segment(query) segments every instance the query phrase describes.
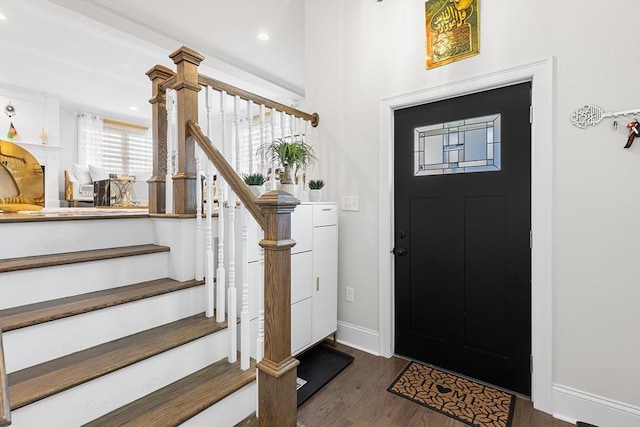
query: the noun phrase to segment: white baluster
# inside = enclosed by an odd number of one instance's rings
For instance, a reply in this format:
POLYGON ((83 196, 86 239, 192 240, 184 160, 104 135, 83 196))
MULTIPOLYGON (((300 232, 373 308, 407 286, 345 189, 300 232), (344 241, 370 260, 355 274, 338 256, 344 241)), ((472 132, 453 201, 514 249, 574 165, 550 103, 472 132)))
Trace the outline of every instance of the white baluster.
POLYGON ((204 254, 203 249, 202 213, 202 200, 203 200, 201 180, 202 172, 202 162, 203 162, 201 150, 197 147, 195 148, 196 154, 196 219, 195 242, 195 251, 194 255, 195 267, 195 280, 202 280, 204 277, 204 271, 203 258, 204 254))
MULTIPOLYGON (((228 320, 227 320, 229 335, 229 349, 228 360, 231 364, 237 360, 237 297, 235 265, 236 252, 235 247, 235 223, 236 197, 235 193, 229 191, 228 199, 229 207, 229 260, 228 275, 229 279, 228 292, 228 320)), ((239 145, 240 141, 239 134, 239 96, 234 96, 234 116, 235 144, 231 144, 231 158, 235 160, 235 168, 237 172, 239 168, 239 145)))
MULTIPOLYGON (((216 273, 214 269, 213 228, 212 222, 214 205, 213 182, 214 168, 211 162, 204 158, 205 187, 206 189, 205 222, 205 227, 204 244, 205 248, 204 255, 204 267, 205 289, 206 300, 205 309, 206 317, 213 318, 215 311, 215 285, 214 280, 216 273)), ((204 94, 205 98, 206 118, 206 135, 213 141, 213 121, 212 114, 213 90, 210 86, 206 86, 204 94)))
POLYGON ((226 105, 227 95, 225 91, 220 91, 220 102, 221 124, 221 151, 223 155, 226 155, 228 151, 227 150, 226 114, 226 105))
MULTIPOLYGON (((265 334, 264 329, 264 257, 264 249, 260 245, 258 254, 259 266, 258 283, 257 287, 258 295, 258 329, 257 338, 256 357, 256 361, 262 360, 264 353, 264 338, 265 334)), ((262 229, 259 233, 263 233, 262 229)))
POLYGON ((284 112, 280 112, 281 114, 280 113, 281 120, 280 118, 281 135, 284 140, 286 133, 286 115, 284 112))
MULTIPOLYGON (((276 112, 275 108, 272 108, 270 117, 271 131, 271 139, 273 142, 276 138, 275 127, 275 118, 276 112)), ((270 189, 271 191, 276 190, 276 182, 275 175, 276 173, 275 162, 272 158, 270 166, 272 171, 271 178, 271 184, 270 189)))
MULTIPOLYGON (((236 95, 234 98, 234 115, 235 137, 235 155, 236 156, 232 155, 231 159, 235 159, 234 167, 237 173, 240 173, 240 128, 239 130, 240 125, 239 104, 240 98, 236 95)), ((234 153, 234 150, 231 152, 234 153)))
POLYGON ((207 161, 205 170, 206 178, 207 197, 206 210, 206 222, 205 243, 206 251, 205 274, 206 304, 206 317, 213 317, 214 313, 214 297, 215 293, 214 280, 214 266, 213 237, 212 222, 214 202, 213 199, 213 165, 207 161))
POLYGON ((168 130, 167 135, 167 164, 165 182, 165 213, 169 214, 173 213, 173 174, 175 157, 176 131, 177 112, 176 105, 176 98, 174 90, 166 90, 167 104, 167 126, 168 130))
MULTIPOLYGON (((265 126, 265 106, 262 104, 260 104, 259 111, 260 119, 259 123, 260 129, 260 140, 259 147, 264 146, 266 141, 265 126)), ((264 150, 260 150, 260 155, 259 172, 265 174, 265 155, 264 150)))
POLYGON ((234 194, 229 194, 229 266, 228 273, 229 277, 228 296, 228 318, 229 348, 228 359, 229 363, 234 363, 237 359, 237 292, 235 282, 236 279, 235 268, 235 198, 234 194))
POLYGON ((241 369, 245 370, 249 369, 250 361, 250 331, 249 308, 249 268, 247 250, 248 252, 247 238, 248 240, 247 210, 241 205, 240 212, 242 223, 241 245, 242 259, 242 274, 243 278, 242 283, 242 304, 240 320, 241 324, 241 344, 240 348, 241 362, 241 369))
MULTIPOLYGON (((295 117, 295 128, 296 134, 300 136, 298 137, 303 143, 305 142, 304 127, 304 120, 299 117, 295 117)), ((308 190, 306 187, 306 170, 303 170, 302 173, 301 181, 299 189, 299 197, 302 202, 302 199, 308 200, 307 196, 308 190)))
POLYGON ((213 99, 213 89, 209 86, 205 86, 205 97, 206 119, 206 134, 209 138, 209 139, 213 141, 212 130, 213 125, 211 112, 213 99))
POLYGON ((218 265, 216 273, 217 290, 216 307, 216 321, 221 323, 225 321, 226 309, 226 270, 224 265, 225 253, 224 243, 225 239, 225 219, 224 206, 225 188, 222 183, 222 179, 219 175, 217 178, 218 184, 218 265))
MULTIPOLYGON (((217 304, 216 321, 221 322, 225 321, 226 307, 226 270, 224 265, 225 253, 224 247, 225 225, 225 221, 224 202, 226 194, 226 184, 220 175, 217 177, 218 189, 218 265, 216 277, 217 277, 217 304)), ((224 155, 226 144, 226 121, 225 117, 226 113, 226 92, 220 91, 220 98, 221 126, 221 133, 222 151, 224 155)))
POLYGON ((251 174, 256 172, 254 169, 254 150, 253 145, 252 124, 253 122, 251 113, 253 104, 251 100, 247 100, 247 112, 246 119, 247 117, 248 139, 248 173, 251 174))

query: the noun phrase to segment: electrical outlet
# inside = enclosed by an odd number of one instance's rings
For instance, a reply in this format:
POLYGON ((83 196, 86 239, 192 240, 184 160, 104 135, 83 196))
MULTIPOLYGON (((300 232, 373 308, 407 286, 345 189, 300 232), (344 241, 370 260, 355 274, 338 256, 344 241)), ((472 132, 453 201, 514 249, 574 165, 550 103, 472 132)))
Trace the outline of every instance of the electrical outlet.
POLYGON ((354 302, 354 288, 350 287, 346 287, 345 289, 346 293, 345 297, 346 301, 350 302, 354 302))

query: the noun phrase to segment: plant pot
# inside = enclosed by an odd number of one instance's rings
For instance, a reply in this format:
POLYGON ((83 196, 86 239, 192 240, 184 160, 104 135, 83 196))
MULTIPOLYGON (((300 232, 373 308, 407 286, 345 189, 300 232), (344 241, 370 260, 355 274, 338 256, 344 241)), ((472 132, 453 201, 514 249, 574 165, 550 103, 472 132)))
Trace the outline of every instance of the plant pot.
POLYGON ((312 202, 318 202, 322 201, 322 190, 316 189, 311 189, 309 192, 309 201, 312 202))
POLYGON ((282 177, 281 178, 281 182, 286 185, 289 185, 294 183, 291 175, 291 170, 290 165, 286 164, 284 164, 282 177))
POLYGON ((257 198, 261 197, 262 193, 263 195, 265 191, 264 185, 250 185, 248 186, 251 191, 257 198))

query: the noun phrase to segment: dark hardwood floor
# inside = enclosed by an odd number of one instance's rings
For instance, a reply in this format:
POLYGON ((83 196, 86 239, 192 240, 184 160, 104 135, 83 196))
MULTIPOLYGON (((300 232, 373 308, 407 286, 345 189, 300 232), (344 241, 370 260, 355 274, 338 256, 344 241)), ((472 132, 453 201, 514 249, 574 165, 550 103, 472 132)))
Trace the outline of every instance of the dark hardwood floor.
MULTIPOLYGON (((298 422, 308 427, 360 427, 371 426, 384 427, 399 426, 466 427, 466 424, 387 392, 386 389, 409 361, 396 357, 388 358, 378 357, 343 345, 337 344, 338 349, 354 356, 354 361, 327 385, 298 408, 298 422)), ((549 415, 533 409, 531 401, 518 397, 516 403, 512 427, 571 427, 571 424, 554 419, 549 415)), ((258 422, 255 417, 250 417, 237 426, 257 426, 258 422)))

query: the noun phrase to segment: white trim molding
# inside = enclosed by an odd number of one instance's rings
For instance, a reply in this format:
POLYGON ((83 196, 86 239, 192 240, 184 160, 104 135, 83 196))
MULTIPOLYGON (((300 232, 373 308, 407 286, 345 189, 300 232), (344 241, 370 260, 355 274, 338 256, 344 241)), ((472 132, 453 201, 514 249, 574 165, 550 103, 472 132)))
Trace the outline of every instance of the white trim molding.
POLYGON ((555 58, 549 57, 541 60, 456 82, 385 99, 380 102, 379 176, 379 351, 381 356, 390 357, 394 352, 394 283, 393 256, 389 253, 393 247, 394 202, 393 185, 393 119, 395 110, 408 107, 528 81, 532 82, 532 208, 532 336, 533 369, 532 380, 532 398, 535 408, 552 414, 552 307, 553 300, 552 271, 553 266, 552 245, 552 150, 554 138, 554 113, 555 101, 554 92, 555 58))
POLYGON ((346 322, 338 321, 337 328, 337 333, 336 340, 340 343, 374 355, 380 355, 378 350, 379 340, 379 335, 377 331, 372 330, 355 325, 346 322))
POLYGON ((594 425, 605 426, 640 426, 640 407, 635 406, 605 398, 558 384, 553 384, 553 417, 574 424, 578 421, 586 422, 594 425))

